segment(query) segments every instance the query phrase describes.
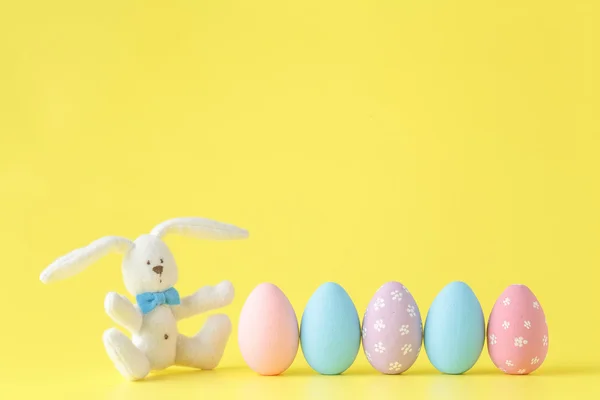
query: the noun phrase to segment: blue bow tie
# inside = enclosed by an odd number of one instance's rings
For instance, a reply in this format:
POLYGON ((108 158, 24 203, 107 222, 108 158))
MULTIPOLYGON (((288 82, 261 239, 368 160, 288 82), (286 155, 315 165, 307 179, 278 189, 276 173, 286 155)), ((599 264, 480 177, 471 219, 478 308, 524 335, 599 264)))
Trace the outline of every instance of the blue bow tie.
POLYGON ((140 294, 136 296, 136 300, 139 307, 143 314, 147 314, 158 306, 163 304, 172 305, 176 305, 180 304, 180 297, 178 292, 175 288, 171 288, 167 290, 162 292, 148 292, 140 294))

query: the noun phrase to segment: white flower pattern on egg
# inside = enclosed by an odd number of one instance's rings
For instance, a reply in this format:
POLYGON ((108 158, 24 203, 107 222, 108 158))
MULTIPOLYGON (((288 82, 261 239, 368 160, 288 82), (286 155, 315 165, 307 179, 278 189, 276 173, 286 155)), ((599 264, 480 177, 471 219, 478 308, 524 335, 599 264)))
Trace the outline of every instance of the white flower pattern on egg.
POLYGON ((367 337, 367 328, 364 326, 363 325, 362 332, 362 337, 365 338, 367 337))
POLYGON ((374 347, 375 347, 375 352, 380 353, 384 353, 386 349, 385 348, 382 342, 377 342, 379 343, 376 343, 374 347))
POLYGON ((524 285, 509 285, 498 297, 490 314, 487 326, 488 334, 488 351, 491 359, 498 368, 503 367, 507 369, 509 374, 530 374, 542 365, 547 353, 546 343, 548 334, 548 329, 545 323, 546 317, 539 302, 531 290, 524 285))
POLYGON ((412 352, 412 345, 410 344, 406 344, 402 347, 401 351, 402 350, 404 355, 409 354, 407 353, 412 352))
POLYGON ((411 367, 416 360, 417 356, 415 349, 420 348, 423 338, 423 331, 417 327, 417 322, 422 323, 417 305, 411 294, 398 282, 388 282, 379 289, 372 297, 367 307, 367 311, 363 317, 362 326, 367 327, 368 335, 363 334, 362 347, 369 351, 371 356, 369 363, 378 371, 385 374, 394 374, 401 373, 411 367))
POLYGON ((514 340, 514 346, 517 347, 522 347, 528 343, 528 341, 522 337, 515 337, 514 340))
POLYGON ((400 331, 401 335, 403 336, 409 333, 409 325, 402 325, 399 331, 400 331))
POLYGON ((401 370, 402 366, 403 365, 396 361, 392 363, 389 363, 389 370, 392 371, 397 372, 401 370))
POLYGON ((543 346, 547 346, 548 344, 548 336, 546 335, 544 335, 542 341, 543 339, 543 346))
POLYGON ((383 298, 379 297, 380 298, 377 298, 373 306, 375 311, 377 311, 380 309, 385 307, 385 303, 383 298))
POLYGON ((402 296, 403 298, 402 292, 398 291, 400 290, 396 290, 392 292, 391 291, 392 300, 398 301, 402 301, 402 296))

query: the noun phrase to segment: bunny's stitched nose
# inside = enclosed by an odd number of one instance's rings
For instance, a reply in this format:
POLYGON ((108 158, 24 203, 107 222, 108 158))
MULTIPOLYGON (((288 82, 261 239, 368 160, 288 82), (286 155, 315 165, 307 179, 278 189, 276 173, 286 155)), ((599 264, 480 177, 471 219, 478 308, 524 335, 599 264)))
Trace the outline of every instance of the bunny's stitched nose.
POLYGON ((161 273, 162 275, 163 270, 163 266, 156 266, 151 269, 155 272, 155 273, 160 275, 161 273))

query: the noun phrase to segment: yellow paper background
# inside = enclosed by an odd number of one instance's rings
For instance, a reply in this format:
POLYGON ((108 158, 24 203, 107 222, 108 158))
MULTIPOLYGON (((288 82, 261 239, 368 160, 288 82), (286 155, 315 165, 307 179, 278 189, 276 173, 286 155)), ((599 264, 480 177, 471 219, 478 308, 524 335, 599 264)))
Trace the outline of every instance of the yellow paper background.
MULTIPOLYGON (((0 329, 0 397, 95 398, 209 397, 418 398, 597 398, 599 391, 598 267, 600 263, 600 157, 600 3, 595 1, 433 1, 356 0, 352 1, 94 1, 4 2, 0 7, 0 215, 2 325, 0 329), (118 256, 109 256, 71 280, 44 287, 37 277, 56 257, 109 233, 134 238, 169 217, 200 215, 240 225, 252 233, 245 242, 207 242, 177 237, 167 239, 180 266, 179 292, 186 295, 203 285, 229 278, 238 290, 235 303, 225 309, 235 326, 246 295, 261 281, 275 282, 290 298, 300 319, 306 300, 323 281, 335 281, 346 287, 361 314, 376 289, 387 280, 401 280, 414 294, 424 319, 436 292, 452 280, 464 280, 475 290, 487 317, 496 298, 509 283, 525 283, 536 293, 546 312, 550 333, 550 355, 537 373, 527 377, 507 377, 494 369, 485 349, 475 368, 464 376, 443 376, 431 368, 425 352, 404 376, 381 376, 368 367, 362 349, 354 366, 342 377, 321 377, 308 370, 301 352, 285 377, 257 378, 243 363, 234 333, 220 368, 212 373, 172 369, 142 383, 125 383, 107 358, 101 340, 102 331, 114 325, 102 309, 107 291, 125 293, 118 256)), ((181 323, 183 333, 194 334, 207 316, 181 323)))

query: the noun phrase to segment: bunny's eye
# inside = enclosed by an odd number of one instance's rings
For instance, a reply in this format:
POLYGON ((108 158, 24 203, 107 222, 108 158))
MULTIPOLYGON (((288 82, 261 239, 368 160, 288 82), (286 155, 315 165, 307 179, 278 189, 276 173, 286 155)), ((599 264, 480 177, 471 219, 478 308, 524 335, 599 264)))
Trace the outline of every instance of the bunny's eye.
POLYGON ((148 259, 147 264, 148 265, 152 264, 151 263, 148 259))
POLYGON ((165 262, 164 261, 163 258, 160 258, 160 262, 161 264, 165 262))

